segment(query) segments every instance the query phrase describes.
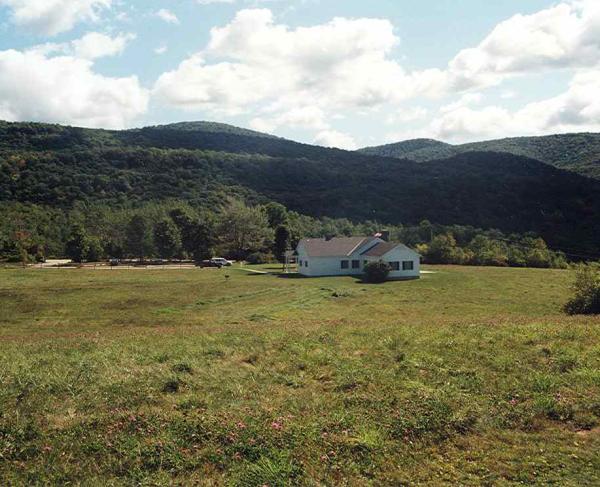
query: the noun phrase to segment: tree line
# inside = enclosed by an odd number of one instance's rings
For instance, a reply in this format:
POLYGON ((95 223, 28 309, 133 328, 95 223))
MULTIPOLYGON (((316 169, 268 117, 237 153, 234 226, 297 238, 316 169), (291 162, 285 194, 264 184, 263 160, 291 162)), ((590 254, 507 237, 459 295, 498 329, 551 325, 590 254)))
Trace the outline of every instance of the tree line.
POLYGON ((224 205, 212 208, 193 206, 178 200, 155 202, 140 206, 116 208, 99 204, 78 204, 69 211, 29 204, 5 203, 0 205, 0 260, 14 262, 38 262, 51 257, 56 258, 67 257, 77 262, 130 258, 143 260, 152 258, 202 260, 216 255, 257 263, 282 261, 286 250, 294 249, 301 238, 335 236, 372 235, 383 228, 389 229, 392 240, 402 242, 416 249, 425 263, 445 264, 564 268, 568 265, 567 255, 549 248, 545 241, 535 234, 505 234, 497 230, 484 230, 469 226, 433 224, 426 220, 417 225, 384 225, 376 221, 354 222, 347 219, 314 218, 291 211, 279 203, 249 205, 239 199, 229 199, 224 205))

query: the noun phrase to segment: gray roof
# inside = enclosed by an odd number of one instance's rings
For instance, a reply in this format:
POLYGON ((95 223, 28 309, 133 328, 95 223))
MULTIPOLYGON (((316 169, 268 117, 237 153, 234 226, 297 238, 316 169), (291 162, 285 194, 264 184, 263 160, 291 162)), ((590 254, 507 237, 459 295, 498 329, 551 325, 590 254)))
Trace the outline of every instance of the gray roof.
POLYGON ((360 254, 362 255, 376 257, 381 257, 383 256, 392 250, 398 248, 404 249, 419 255, 417 252, 412 249, 401 243, 387 242, 380 242, 369 248, 360 254))
POLYGON ((388 242, 379 242, 372 247, 361 253, 361 255, 377 257, 381 257, 399 245, 398 243, 388 242))
POLYGON ((329 240, 323 239, 304 239, 300 241, 299 245, 303 245, 306 252, 310 257, 326 257, 347 256, 351 254, 360 247, 376 239, 376 237, 335 237, 329 240))

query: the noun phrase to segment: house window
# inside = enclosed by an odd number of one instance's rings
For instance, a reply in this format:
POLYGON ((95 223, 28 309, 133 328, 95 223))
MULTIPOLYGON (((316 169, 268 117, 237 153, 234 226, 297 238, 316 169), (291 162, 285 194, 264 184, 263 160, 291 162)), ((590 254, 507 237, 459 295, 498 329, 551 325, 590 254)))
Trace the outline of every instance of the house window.
POLYGON ((359 269, 360 267, 360 261, 358 260, 352 260, 352 269, 359 269))
POLYGON ((368 263, 368 261, 366 260, 363 261, 363 266, 366 266, 368 263))
POLYGON ((299 260, 299 266, 302 267, 303 263, 303 261, 301 260, 299 260))
POLYGON ((392 262, 389 262, 390 267, 392 271, 399 271, 400 269, 400 262, 396 261, 392 262))
POLYGON ((304 264, 307 269, 309 265, 309 262, 308 261, 304 261, 304 264))
POLYGON ((402 270, 406 271, 410 270, 414 270, 414 262, 412 261, 403 261, 402 266, 402 270))
POLYGON ((342 260, 341 263, 341 269, 348 269, 349 267, 349 261, 347 260, 342 260))

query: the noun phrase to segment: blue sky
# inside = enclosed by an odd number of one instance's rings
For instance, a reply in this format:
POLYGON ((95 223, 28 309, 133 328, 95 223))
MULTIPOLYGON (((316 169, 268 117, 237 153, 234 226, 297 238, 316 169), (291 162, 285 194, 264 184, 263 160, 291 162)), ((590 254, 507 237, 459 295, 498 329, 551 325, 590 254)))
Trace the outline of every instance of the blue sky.
POLYGON ((252 128, 309 143, 350 148, 421 137, 460 142, 508 136, 600 130, 600 3, 596 0, 504 0, 496 3, 477 0, 73 0, 0 0, 0 119, 54 122, 91 127, 125 128, 187 120, 215 120, 252 128))

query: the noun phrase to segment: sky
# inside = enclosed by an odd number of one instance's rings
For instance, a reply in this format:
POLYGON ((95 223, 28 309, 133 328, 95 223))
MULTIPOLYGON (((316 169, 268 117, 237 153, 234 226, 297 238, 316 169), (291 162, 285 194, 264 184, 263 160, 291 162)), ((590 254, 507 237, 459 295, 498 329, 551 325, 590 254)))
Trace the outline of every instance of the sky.
POLYGON ((350 149, 424 137, 456 143, 505 137, 600 130, 600 0, 501 0, 179 0, 0 0, 0 120, 50 122, 86 127, 119 129, 195 120, 207 120, 228 123, 308 143, 350 149))

